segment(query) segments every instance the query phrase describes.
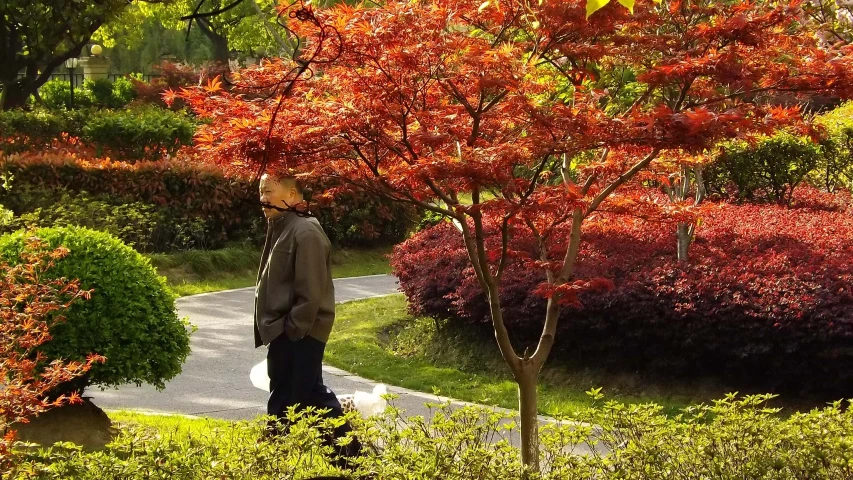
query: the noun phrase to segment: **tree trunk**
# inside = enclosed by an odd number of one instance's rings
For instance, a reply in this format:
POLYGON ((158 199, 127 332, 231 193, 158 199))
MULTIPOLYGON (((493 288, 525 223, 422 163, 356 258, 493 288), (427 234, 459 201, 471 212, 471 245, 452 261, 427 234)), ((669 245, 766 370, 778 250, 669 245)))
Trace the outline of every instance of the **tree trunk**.
POLYGON ((6 102, 6 99, 8 94, 9 86, 5 82, 1 84, 0 85, 0 111, 4 110, 4 106, 6 102))
MULTIPOLYGON (((91 24, 92 31, 85 35, 76 43, 63 53, 53 52, 54 56, 39 61, 17 62, 6 62, 0 63, 0 83, 4 87, 0 97, 0 110, 7 110, 24 107, 30 95, 37 95, 38 89, 49 80, 53 71, 58 68, 69 58, 79 56, 80 51, 89 41, 93 32, 97 30, 102 24, 102 20, 91 24), (18 73, 22 70, 26 72, 24 77, 18 79, 18 73)), ((19 42, 16 48, 22 48, 19 42)))
POLYGON ((214 61, 220 68, 226 72, 230 70, 229 67, 230 51, 227 37, 215 32, 211 24, 204 18, 198 18, 196 19, 201 31, 212 43, 214 50, 214 61))
POLYGON ((686 223, 678 223, 677 230, 677 257, 678 261, 685 262, 689 261, 689 248, 691 244, 690 225, 686 223))
POLYGON ((539 454, 537 388, 539 369, 533 362, 527 361, 523 365, 516 377, 519 394, 519 408, 521 436, 521 451, 523 464, 536 473, 540 473, 539 454))
POLYGON ((22 88, 19 82, 14 82, 4 83, 2 92, 0 92, 0 110, 10 110, 16 108, 20 108, 26 105, 26 101, 30 94, 29 89, 22 88))

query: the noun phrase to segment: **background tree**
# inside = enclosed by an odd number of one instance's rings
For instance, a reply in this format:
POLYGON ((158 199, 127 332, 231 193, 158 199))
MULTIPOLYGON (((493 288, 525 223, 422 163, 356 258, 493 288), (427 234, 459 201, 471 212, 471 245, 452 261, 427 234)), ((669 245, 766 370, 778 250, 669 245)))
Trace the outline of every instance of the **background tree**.
POLYGON ((772 107, 753 100, 776 90, 848 94, 852 58, 823 50, 799 28, 797 8, 734 2, 670 2, 638 4, 633 14, 618 4, 609 4, 588 18, 585 0, 543 2, 439 0, 426 2, 389 2, 380 6, 342 6, 313 13, 321 22, 293 25, 299 38, 317 37, 319 25, 335 32, 319 57, 329 59, 321 74, 281 88, 278 82, 308 60, 271 62, 239 73, 239 81, 267 95, 251 98, 221 91, 216 83, 180 94, 202 115, 213 118, 197 136, 201 157, 243 174, 271 169, 300 171, 314 176, 330 176, 349 185, 448 216, 459 229, 479 285, 488 298, 497 344, 519 388, 523 462, 538 469, 537 378, 552 348, 561 306, 577 303, 577 293, 606 286, 606 281, 574 277, 584 224, 601 220, 601 208, 631 211, 637 203, 631 189, 621 189, 667 151, 702 152, 723 139, 749 136, 784 126, 802 126, 797 108, 772 107), (549 299, 537 345, 513 346, 505 326, 500 290, 506 266, 514 262, 544 271, 547 279, 536 291, 549 299), (595 86, 602 75, 622 71, 637 76, 630 90, 605 92, 595 86), (539 254, 529 257, 509 249, 509 240, 521 230, 534 236, 539 254), (554 233, 565 224, 571 225, 567 238, 554 233), (501 233, 487 236, 490 227, 501 233))
POLYGON ((129 3, 125 0, 104 0, 95 2, 88 0, 48 0, 44 1, 8 0, 0 4, 0 91, 0 110, 23 106, 28 97, 49 79, 52 72, 69 58, 79 55, 81 50, 90 40, 94 32, 105 23, 115 18, 129 3), (19 71, 24 73, 23 78, 18 78, 19 71))
POLYGON ((810 24, 818 37, 825 46, 839 48, 850 44, 853 39, 853 0, 809 0, 803 3, 803 13, 802 17, 806 23, 810 24))
MULTIPOLYGON (((154 4, 137 3, 131 6, 115 21, 104 26, 96 35, 106 46, 132 50, 142 50, 151 39, 144 35, 139 25, 147 25, 166 36, 196 45, 199 37, 203 37, 210 55, 204 57, 178 54, 178 58, 183 57, 196 63, 200 60, 211 60, 222 65, 228 66, 232 51, 239 51, 248 56, 258 56, 261 52, 276 56, 286 55, 277 39, 278 21, 274 0, 207 0, 201 3, 196 0, 177 0, 166 3, 154 4), (186 19, 195 14, 202 14, 194 18, 186 19)), ((197 55, 205 52, 196 50, 197 55)))
POLYGON ((93 35, 92 41, 97 42, 108 49, 105 54, 110 60, 114 71, 121 73, 129 73, 133 72, 150 73, 154 67, 166 61, 199 67, 213 60, 213 46, 198 28, 193 28, 187 36, 186 25, 181 28, 171 23, 164 24, 160 17, 150 13, 157 5, 133 4, 128 7, 119 18, 104 25, 93 35))
MULTIPOLYGON (((664 151, 655 166, 662 169, 652 180, 655 184, 659 184, 671 204, 677 206, 698 207, 704 200, 707 194, 704 177, 704 170, 707 164, 714 160, 706 153, 690 154, 679 151, 664 151)), ((676 223, 676 255, 678 260, 684 262, 689 261, 689 248, 695 238, 696 230, 701 222, 701 218, 686 218, 676 223)))

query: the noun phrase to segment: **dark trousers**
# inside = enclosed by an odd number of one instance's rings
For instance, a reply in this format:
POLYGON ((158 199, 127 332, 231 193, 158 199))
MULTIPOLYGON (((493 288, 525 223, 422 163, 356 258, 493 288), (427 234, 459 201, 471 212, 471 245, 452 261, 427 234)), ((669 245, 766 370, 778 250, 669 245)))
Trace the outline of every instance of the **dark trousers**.
MULTIPOLYGON (((268 401, 267 413, 283 421, 289 407, 297 405, 297 411, 309 406, 319 409, 328 409, 327 417, 332 418, 343 416, 343 410, 334 392, 322 383, 322 362, 326 344, 310 336, 295 342, 290 341, 284 333, 269 345, 267 356, 268 375, 270 380, 270 393, 268 401)), ((334 430, 333 438, 342 437, 352 430, 348 422, 334 430)), ((349 456, 356 453, 361 448, 355 440, 343 455, 349 456)))

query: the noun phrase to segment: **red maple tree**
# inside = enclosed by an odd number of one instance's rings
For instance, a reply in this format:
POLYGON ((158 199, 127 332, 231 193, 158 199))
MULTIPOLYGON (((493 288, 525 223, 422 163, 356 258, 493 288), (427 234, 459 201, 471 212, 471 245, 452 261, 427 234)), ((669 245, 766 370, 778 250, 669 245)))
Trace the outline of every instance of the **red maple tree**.
POLYGON ((58 386, 86 373, 94 362, 102 362, 105 358, 95 355, 89 356, 86 362, 65 362, 57 359, 48 364, 38 347, 51 339, 49 331, 52 325, 64 320, 60 313, 75 301, 88 298, 90 292, 81 290, 77 281, 45 279, 45 274, 56 262, 67 254, 67 249, 62 248, 50 250, 39 239, 31 239, 21 255, 21 262, 14 266, 0 262, 0 431, 4 435, 0 439, 0 473, 5 473, 14 467, 12 446, 15 440, 14 423, 26 423, 29 418, 50 408, 81 401, 78 394, 49 398, 48 394, 58 386))
MULTIPOLYGON (((523 462, 538 468, 537 377, 552 347, 561 305, 577 302, 577 293, 604 283, 574 278, 583 225, 601 219, 602 209, 627 212, 638 207, 637 188, 620 189, 668 151, 699 153, 723 139, 769 132, 781 126, 804 128, 799 110, 769 105, 763 98, 773 92, 850 94, 853 60, 848 52, 822 50, 812 35, 802 35, 797 4, 774 6, 748 2, 672 1, 638 3, 633 14, 613 1, 587 19, 585 0, 525 2, 516 0, 432 0, 346 6, 314 11, 300 5, 290 17, 311 19, 289 24, 295 35, 308 40, 306 53, 292 61, 274 61, 240 72, 236 81, 253 95, 222 91, 215 83, 203 89, 183 89, 181 97, 213 122, 201 127, 197 145, 205 158, 236 173, 255 173, 268 169, 286 169, 317 176, 330 176, 348 185, 444 214, 457 224, 481 289, 487 294, 498 346, 519 387, 523 462), (508 261, 521 261, 548 274, 539 291, 549 298, 538 345, 517 350, 506 332, 499 290, 508 261), (508 248, 508 239, 520 229, 530 232, 539 244, 539 256, 527 257, 508 248), (551 258, 553 243, 567 244, 564 257, 551 258), (496 222, 498 238, 486 238, 486 224, 496 222), (555 234, 563 224, 571 224, 568 239, 555 234)), ((671 214, 688 222, 689 204, 667 206, 671 214)))

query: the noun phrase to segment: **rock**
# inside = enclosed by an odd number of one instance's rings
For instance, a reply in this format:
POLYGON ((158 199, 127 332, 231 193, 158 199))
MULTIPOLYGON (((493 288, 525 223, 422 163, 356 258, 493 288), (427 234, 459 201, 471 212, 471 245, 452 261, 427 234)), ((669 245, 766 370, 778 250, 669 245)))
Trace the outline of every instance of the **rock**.
POLYGON ((86 397, 82 404, 68 405, 58 408, 51 409, 31 419, 29 423, 14 424, 10 427, 18 431, 18 441, 37 443, 43 446, 50 446, 59 441, 72 442, 83 447, 87 450, 96 450, 101 449, 112 440, 117 432, 108 416, 86 397))

